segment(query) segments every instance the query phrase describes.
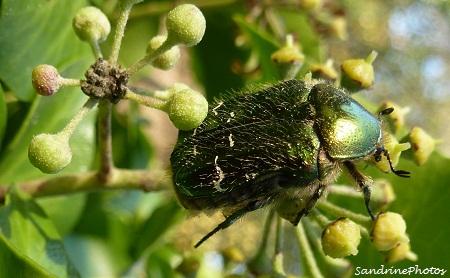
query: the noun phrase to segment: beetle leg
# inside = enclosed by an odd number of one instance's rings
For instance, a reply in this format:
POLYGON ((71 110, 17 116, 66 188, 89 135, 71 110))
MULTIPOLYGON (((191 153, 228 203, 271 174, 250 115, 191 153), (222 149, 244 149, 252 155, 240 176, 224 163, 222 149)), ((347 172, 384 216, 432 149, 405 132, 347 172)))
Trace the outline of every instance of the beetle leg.
POLYGON ((370 200, 371 196, 370 183, 371 182, 370 178, 369 178, 359 171, 353 163, 349 161, 344 161, 343 164, 347 169, 349 173, 361 189, 363 192, 366 207, 369 214, 372 220, 376 219, 375 218, 371 207, 370 206, 370 200))
POLYGON ((222 222, 215 228, 201 239, 194 247, 196 248, 198 247, 209 238, 213 235, 219 231, 228 227, 249 212, 256 210, 266 205, 268 200, 271 198, 266 199, 253 201, 246 206, 236 211, 230 215, 222 222))
POLYGON ((322 195, 324 191, 324 189, 326 185, 322 183, 319 183, 319 184, 313 195, 306 205, 297 215, 294 221, 290 223, 292 223, 295 226, 297 226, 302 216, 307 216, 309 212, 315 205, 322 195))

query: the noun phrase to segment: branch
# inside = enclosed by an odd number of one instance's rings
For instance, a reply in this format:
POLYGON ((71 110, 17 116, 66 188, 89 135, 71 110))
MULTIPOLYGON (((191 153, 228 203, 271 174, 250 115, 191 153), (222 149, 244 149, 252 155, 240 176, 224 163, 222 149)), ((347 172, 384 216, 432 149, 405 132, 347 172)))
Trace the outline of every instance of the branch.
MULTIPOLYGON (((98 172, 94 171, 83 173, 66 175, 43 179, 24 182, 17 184, 20 189, 34 197, 40 197, 58 195, 62 195, 79 192, 86 192, 106 190, 116 190, 120 189, 127 190, 142 190, 148 192, 164 189, 167 182, 166 178, 167 174, 165 171, 157 170, 137 170, 119 169, 113 168, 111 174, 111 178, 103 182, 98 172)), ((4 203, 9 186, 3 185, 0 188, 0 203, 4 203)))

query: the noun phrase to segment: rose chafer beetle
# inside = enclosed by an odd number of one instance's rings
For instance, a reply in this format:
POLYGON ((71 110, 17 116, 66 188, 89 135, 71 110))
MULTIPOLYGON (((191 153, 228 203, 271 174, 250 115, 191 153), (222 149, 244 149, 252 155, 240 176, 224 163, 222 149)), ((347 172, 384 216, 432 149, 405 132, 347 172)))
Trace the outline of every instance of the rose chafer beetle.
MULTIPOLYGON (((401 177, 409 177, 410 173, 393 167, 388 151, 384 149, 382 125, 380 119, 373 115, 341 90, 325 83, 319 83, 312 85, 300 80, 290 80, 269 87, 258 92, 241 94, 227 100, 218 102, 210 108, 206 119, 199 127, 191 131, 180 131, 178 141, 171 156, 171 163, 175 190, 180 203, 188 210, 207 212, 221 210, 227 218, 197 243, 195 248, 221 229, 225 229, 247 213, 271 205, 276 209, 286 203, 299 201, 300 206, 290 221, 295 225, 311 210, 322 195, 327 185, 335 181, 341 169, 345 169, 362 190, 367 210, 373 220, 374 216, 369 204, 371 195, 370 186, 371 179, 358 170, 353 162, 373 158, 379 162, 384 155, 389 162, 392 172, 401 177)), ((391 113, 394 109, 390 108, 380 112, 379 116, 391 113)))

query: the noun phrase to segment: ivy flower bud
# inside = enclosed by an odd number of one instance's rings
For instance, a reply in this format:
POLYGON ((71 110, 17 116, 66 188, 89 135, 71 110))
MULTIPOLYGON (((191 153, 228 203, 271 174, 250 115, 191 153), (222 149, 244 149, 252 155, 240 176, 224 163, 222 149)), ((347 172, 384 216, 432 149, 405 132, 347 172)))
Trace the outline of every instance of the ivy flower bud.
MULTIPOLYGON (((411 144, 406 142, 407 143, 399 143, 395 137, 391 133, 383 132, 383 136, 384 144, 385 149, 389 151, 391 162, 394 167, 398 164, 401 153, 411 148, 411 144)), ((372 161, 376 166, 378 168, 382 171, 386 173, 390 172, 391 170, 388 160, 383 156, 381 160, 377 162, 373 156, 372 161)))
POLYGON ((373 228, 370 235, 373 243, 375 247, 378 251, 388 251, 392 249, 401 243, 406 243, 410 241, 406 234, 406 224, 403 218, 400 214, 389 212, 385 212, 383 213, 379 213, 375 219, 373 228))
POLYGON ((292 35, 286 36, 286 45, 273 53, 272 52, 271 58, 272 62, 276 64, 280 77, 284 79, 290 79, 294 78, 300 69, 303 64, 304 59, 304 55, 300 52, 300 48, 298 45, 294 45, 293 38, 292 35))
POLYGON ((409 242, 405 242, 407 243, 401 243, 392 249, 388 251, 383 253, 383 257, 386 263, 391 264, 402 260, 407 259, 411 261, 417 261, 417 254, 411 251, 411 248, 409 242))
POLYGON ((245 256, 241 250, 235 247, 230 247, 223 249, 221 252, 224 258, 225 258, 234 262, 239 263, 243 263, 246 261, 246 257, 245 256))
POLYGON ((385 101, 381 106, 378 111, 382 111, 386 109, 391 107, 395 109, 389 115, 385 115, 382 119, 387 119, 389 125, 395 134, 397 132, 403 127, 404 123, 405 116, 408 112, 409 114, 410 108, 408 107, 404 107, 404 108, 399 106, 395 103, 391 101, 385 101))
MULTIPOLYGON (((152 65, 153 66, 160 69, 164 70, 168 70, 174 67, 176 64, 180 56, 180 51, 178 46, 173 46, 171 49, 165 52, 153 60, 152 65)), ((149 43, 147 49, 147 54, 151 53, 157 49, 166 41, 166 37, 164 36, 157 36, 153 38, 152 38, 149 43)))
POLYGON ((338 78, 338 74, 335 68, 334 69, 333 63, 334 63, 332 59, 328 59, 325 63, 326 64, 315 64, 311 66, 310 70, 314 79, 322 79, 335 80, 338 78))
POLYGON ((174 44, 184 44, 187 46, 193 46, 199 43, 203 37, 206 27, 206 21, 202 13, 195 5, 189 4, 183 4, 176 7, 172 10, 169 13, 166 20, 166 27, 168 31, 168 40, 174 44))
POLYGON ((377 52, 373 51, 366 59, 352 59, 344 61, 341 67, 342 73, 341 81, 341 85, 350 91, 355 92, 361 89, 370 89, 373 85, 375 81, 374 74, 374 70, 372 64, 375 59, 377 55, 377 52))
POLYGON ((321 241, 322 239, 322 249, 325 254, 333 258, 340 258, 345 257, 351 255, 355 255, 359 252, 357 248, 360 242, 361 236, 360 231, 360 227, 354 222, 346 218, 340 218, 332 223, 323 231, 321 241))
POLYGON ((28 155, 30 161, 32 165, 40 170, 44 173, 50 174, 58 172, 67 166, 70 162, 72 157, 72 153, 69 146, 67 138, 64 136, 56 134, 40 134, 32 138, 29 146, 28 155))
POLYGON ((175 126, 176 127, 181 130, 190 130, 195 128, 199 126, 203 121, 206 117, 208 112, 208 103, 204 96, 197 92, 191 89, 183 89, 172 94, 166 104, 164 109, 168 114, 170 119, 175 126))
POLYGON ((279 216, 284 219, 290 221, 293 225, 297 225, 298 221, 297 217, 298 215, 303 209, 306 205, 308 200, 302 199, 303 198, 299 198, 295 199, 288 199, 282 202, 276 207, 276 211, 279 216))
POLYGON ((341 40, 346 40, 348 36, 347 29, 347 21, 345 17, 343 16, 337 16, 331 20, 329 27, 329 32, 330 34, 335 36, 341 40))
POLYGON ((374 180, 373 184, 371 186, 371 198, 370 200, 371 206, 374 211, 378 211, 385 210, 396 198, 394 191, 391 184, 387 180, 381 179, 376 179, 378 180, 374 180))
POLYGON ((435 146, 440 142, 432 138, 426 131, 419 127, 413 127, 407 136, 400 141, 404 142, 407 141, 411 142, 412 146, 411 150, 408 154, 410 158, 412 156, 416 164, 420 166, 426 162, 431 154, 434 150, 435 146))
POLYGON ((52 95, 58 91, 60 87, 60 81, 61 77, 58 72, 56 68, 50 65, 39 65, 33 69, 32 74, 32 84, 34 88, 39 94, 44 96, 48 96, 52 95))
POLYGON ((78 37, 83 41, 89 42, 94 41, 101 42, 105 41, 110 32, 111 28, 110 22, 106 16, 102 11, 95 7, 87 7, 80 9, 73 19, 72 25, 78 37))
POLYGON ((322 6, 323 4, 323 0, 304 0, 299 2, 300 7, 308 11, 315 11, 319 10, 322 6))

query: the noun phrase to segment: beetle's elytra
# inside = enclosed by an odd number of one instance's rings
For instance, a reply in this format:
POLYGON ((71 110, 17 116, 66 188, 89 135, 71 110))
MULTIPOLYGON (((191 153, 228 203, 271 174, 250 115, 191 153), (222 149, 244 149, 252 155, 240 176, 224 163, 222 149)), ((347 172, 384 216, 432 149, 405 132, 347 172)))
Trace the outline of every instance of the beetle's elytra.
MULTIPOLYGON (((390 162, 389 153, 383 148, 383 135, 380 120, 341 90, 325 83, 311 85, 299 80, 289 80, 253 93, 241 94, 233 98, 215 103, 210 107, 207 118, 199 127, 191 131, 180 131, 178 142, 171 156, 171 160, 175 191, 181 204, 187 209, 206 212, 216 210, 221 210, 229 215, 222 223, 197 243, 197 247, 216 232, 229 226, 248 212, 270 205, 277 207, 288 201, 301 200, 301 206, 290 221, 296 226, 301 217, 307 214, 321 196, 326 186, 335 180, 341 169, 347 170, 363 192, 367 209, 373 219, 373 214, 369 205, 370 197, 370 179, 358 170, 352 161, 374 156, 377 161, 381 160, 383 154, 390 162)), ((410 172, 394 169, 391 164, 392 171, 399 176, 408 177, 410 172)), ((389 114, 393 109, 387 109, 379 114, 389 114)))

